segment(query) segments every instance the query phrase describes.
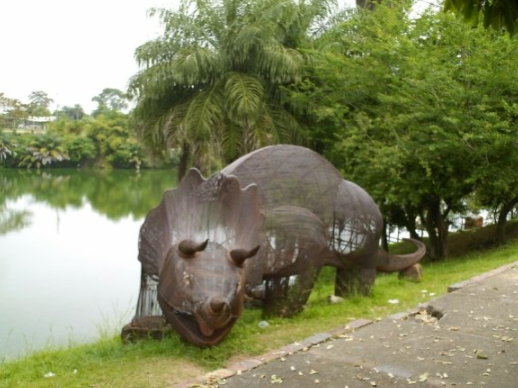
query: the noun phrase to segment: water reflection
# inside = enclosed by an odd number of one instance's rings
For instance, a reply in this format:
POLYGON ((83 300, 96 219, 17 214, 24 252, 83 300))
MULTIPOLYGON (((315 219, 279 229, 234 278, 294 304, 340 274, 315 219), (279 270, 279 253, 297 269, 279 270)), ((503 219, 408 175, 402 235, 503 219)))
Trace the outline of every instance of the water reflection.
POLYGON ((146 212, 158 204, 165 189, 174 186, 174 171, 145 171, 139 174, 129 171, 100 172, 96 171, 55 170, 43 173, 28 171, 0 169, 0 360, 40 348, 45 345, 90 340, 98 336, 100 330, 119 325, 132 314, 138 293, 140 268, 137 258, 138 231, 146 212))
POLYGON ((22 229, 30 224, 30 218, 32 214, 31 212, 25 210, 23 211, 16 211, 12 209, 8 209, 5 205, 0 205, 0 235, 4 235, 11 231, 22 229))

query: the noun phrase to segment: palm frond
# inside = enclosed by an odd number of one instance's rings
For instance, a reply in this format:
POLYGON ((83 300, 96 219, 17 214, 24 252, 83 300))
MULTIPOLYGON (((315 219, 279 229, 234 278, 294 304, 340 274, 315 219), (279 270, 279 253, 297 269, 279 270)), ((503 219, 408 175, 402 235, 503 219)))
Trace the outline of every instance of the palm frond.
POLYGON ((180 144, 189 143, 189 137, 184 124, 185 118, 187 114, 189 106, 186 102, 183 104, 175 105, 164 115, 162 117, 158 124, 158 129, 162 132, 168 146, 171 147, 178 147, 180 144))
POLYGON ((242 133, 241 126, 231 123, 226 124, 222 139, 223 154, 225 155, 226 162, 230 162, 238 158, 242 153, 247 152, 243 150, 242 137, 242 133))
POLYGON ((297 50, 287 48, 281 45, 271 45, 263 51, 263 54, 258 62, 263 70, 268 76, 268 78, 271 82, 279 84, 291 82, 296 82, 300 81, 304 73, 304 56, 297 50))
POLYGON ((223 120, 224 114, 222 103, 222 98, 218 83, 209 89, 198 92, 196 96, 188 103, 188 108, 182 121, 182 125, 184 125, 187 133, 191 141, 208 142, 212 140, 214 129, 223 120))
POLYGON ((220 57, 217 53, 198 46, 191 46, 191 47, 180 50, 175 57, 175 61, 171 61, 169 69, 172 80, 181 85, 189 86, 209 83, 221 73, 223 69, 223 63, 220 57))
POLYGON ((258 116, 264 100, 264 88, 260 80, 255 77, 241 73, 235 72, 227 73, 226 81, 224 86, 225 100, 225 106, 229 117, 233 122, 244 124, 247 122, 253 122, 258 116))

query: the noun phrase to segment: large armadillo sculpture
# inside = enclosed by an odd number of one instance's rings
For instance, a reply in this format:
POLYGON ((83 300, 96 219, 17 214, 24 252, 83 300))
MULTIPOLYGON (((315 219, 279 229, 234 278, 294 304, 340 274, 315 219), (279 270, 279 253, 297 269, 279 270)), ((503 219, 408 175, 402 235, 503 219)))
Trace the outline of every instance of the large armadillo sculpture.
POLYGON ((135 319, 161 314, 184 339, 197 345, 208 346, 220 343, 242 313, 245 296, 262 299, 266 313, 288 316, 301 310, 306 303, 320 269, 326 265, 337 267, 337 291, 343 294, 352 290, 367 292, 373 283, 376 271, 389 272, 401 271, 417 263, 425 254, 424 244, 412 239, 418 250, 411 255, 393 256, 379 249, 379 240, 382 229, 382 217, 372 198, 360 187, 343 179, 337 169, 318 154, 306 148, 288 145, 280 145, 263 148, 242 157, 206 181, 196 169, 191 169, 176 189, 165 192, 161 204, 149 212, 140 230, 139 259, 142 264, 141 290, 135 319))

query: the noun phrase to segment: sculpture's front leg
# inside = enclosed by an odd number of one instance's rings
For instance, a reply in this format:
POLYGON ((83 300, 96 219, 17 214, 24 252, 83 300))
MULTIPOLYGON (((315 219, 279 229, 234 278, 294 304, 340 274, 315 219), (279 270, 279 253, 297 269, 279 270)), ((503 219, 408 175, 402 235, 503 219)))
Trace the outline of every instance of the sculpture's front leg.
POLYGON ((298 275, 272 278, 265 280, 265 289, 264 312, 264 316, 273 316, 290 317, 302 311, 308 300, 313 288, 321 268, 313 266, 298 275))

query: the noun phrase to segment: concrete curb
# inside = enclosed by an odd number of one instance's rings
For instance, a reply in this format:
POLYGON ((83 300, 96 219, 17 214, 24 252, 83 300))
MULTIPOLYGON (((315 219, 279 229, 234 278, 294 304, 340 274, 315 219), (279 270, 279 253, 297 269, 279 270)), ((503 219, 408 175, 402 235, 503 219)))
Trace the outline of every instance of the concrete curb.
POLYGON ((332 338, 349 333, 373 323, 373 321, 364 319, 359 319, 351 322, 344 326, 341 326, 324 333, 318 333, 299 342, 295 342, 276 350, 271 351, 258 357, 248 359, 231 365, 227 368, 215 370, 191 380, 180 383, 168 388, 187 388, 204 387, 208 388, 212 386, 214 382, 247 372, 271 361, 288 356, 300 351, 306 351, 312 347, 320 344, 332 338))
POLYGON ((499 274, 513 268, 518 268, 518 261, 513 263, 505 265, 496 269, 487 272, 464 281, 456 283, 448 287, 448 292, 450 293, 461 289, 471 284, 475 283, 479 281, 484 280, 499 274))
MULTIPOLYGON (((358 319, 347 324, 323 333, 316 334, 299 342, 292 343, 276 350, 271 351, 261 356, 248 359, 231 365, 227 368, 215 370, 191 380, 180 383, 168 388, 210 388, 217 385, 218 380, 222 380, 249 371, 269 362, 302 351, 306 351, 310 348, 325 342, 329 340, 355 331, 373 323, 373 321, 364 319, 358 319)), ((449 293, 459 290, 471 284, 484 280, 513 268, 518 268, 518 261, 487 272, 469 279, 452 285, 447 288, 449 293)), ((419 313, 422 309, 426 309, 430 305, 432 301, 428 301, 406 311, 394 314, 386 318, 394 321, 406 319, 419 313)))

